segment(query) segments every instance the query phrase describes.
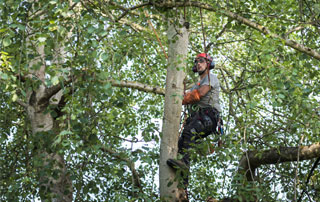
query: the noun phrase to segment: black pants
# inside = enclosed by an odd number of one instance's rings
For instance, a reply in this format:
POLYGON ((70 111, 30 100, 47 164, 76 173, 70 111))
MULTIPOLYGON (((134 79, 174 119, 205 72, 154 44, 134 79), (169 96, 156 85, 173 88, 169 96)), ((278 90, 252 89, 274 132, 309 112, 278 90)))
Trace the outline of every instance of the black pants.
MULTIPOLYGON (((190 165, 190 154, 188 153, 188 149, 190 149, 194 144, 198 144, 200 142, 199 140, 204 138, 213 133, 217 133, 217 125, 219 117, 219 115, 218 111, 213 108, 203 108, 198 111, 199 112, 194 112, 187 120, 182 133, 179 139, 178 144, 178 153, 182 155, 183 155, 182 161, 189 167, 190 165)), ((184 185, 187 186, 188 182, 188 176, 184 176, 184 185)))

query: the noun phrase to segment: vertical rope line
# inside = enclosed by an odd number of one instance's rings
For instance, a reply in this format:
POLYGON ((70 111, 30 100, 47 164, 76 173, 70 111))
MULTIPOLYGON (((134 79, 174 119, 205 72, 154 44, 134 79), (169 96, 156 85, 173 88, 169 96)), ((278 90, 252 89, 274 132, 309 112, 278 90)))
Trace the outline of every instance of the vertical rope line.
POLYGON ((185 7, 186 0, 184 3, 184 21, 186 21, 186 5, 185 7))
POLYGON ((164 49, 160 39, 152 23, 149 18, 149 16, 145 10, 144 12, 145 14, 148 19, 147 20, 147 21, 149 24, 154 33, 161 48, 166 58, 167 59, 168 59, 168 55, 166 53, 165 49, 164 49))
MULTIPOLYGON (((134 187, 135 189, 134 185, 135 187, 134 178, 134 174, 132 171, 132 179, 131 177, 132 181, 132 196, 134 196, 134 187)), ((133 140, 132 138, 131 145, 131 154, 132 156, 133 148, 133 140)), ((133 169, 133 164, 131 161, 130 166, 131 172, 133 169)))
POLYGON ((18 77, 19 87, 21 84, 21 65, 22 57, 24 49, 25 42, 24 44, 25 38, 25 30, 23 30, 21 44, 20 55, 18 67, 18 77))
POLYGON ((204 29, 203 22, 202 9, 200 6, 200 13, 201 23, 203 38, 204 50, 205 54, 207 52, 206 49, 206 41, 204 29))
MULTIPOLYGON (((183 113, 180 119, 181 127, 178 135, 180 135, 177 137, 180 137, 184 128, 184 127, 186 123, 186 115, 187 117, 186 107, 184 107, 183 113)), ((185 79, 183 83, 184 85, 184 97, 186 93, 186 82, 185 79)))
POLYGON ((297 159, 296 166, 295 174, 294 187, 294 201, 296 202, 297 200, 297 189, 298 173, 299 168, 300 154, 301 148, 300 148, 304 138, 304 134, 300 140, 298 147, 297 159))
MULTIPOLYGON (((200 6, 200 13, 201 23, 203 38, 204 51, 206 55, 206 59, 207 61, 208 60, 206 48, 206 41, 204 28, 203 24, 203 20, 202 9, 200 6)), ((211 90, 210 75, 210 64, 208 64, 208 61, 205 62, 207 62, 207 71, 209 72, 207 72, 209 84, 210 91, 211 90)), ((210 98, 209 101, 207 102, 210 102, 210 98)))

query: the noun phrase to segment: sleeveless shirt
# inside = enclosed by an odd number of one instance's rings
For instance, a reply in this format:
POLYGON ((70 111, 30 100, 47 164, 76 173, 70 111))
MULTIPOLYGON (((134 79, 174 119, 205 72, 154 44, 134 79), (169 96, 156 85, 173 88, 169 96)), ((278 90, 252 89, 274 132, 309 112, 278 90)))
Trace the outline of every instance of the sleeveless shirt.
MULTIPOLYGON (((219 96, 220 90, 220 84, 218 79, 216 75, 210 73, 210 81, 211 89, 207 94, 202 97, 201 97, 200 101, 194 104, 191 104, 191 110, 194 111, 193 109, 201 108, 214 107, 217 111, 221 113, 222 111, 220 104, 219 96)), ((207 74, 206 76, 193 86, 190 90, 198 89, 202 86, 205 85, 209 85, 209 81, 208 76, 207 74)))

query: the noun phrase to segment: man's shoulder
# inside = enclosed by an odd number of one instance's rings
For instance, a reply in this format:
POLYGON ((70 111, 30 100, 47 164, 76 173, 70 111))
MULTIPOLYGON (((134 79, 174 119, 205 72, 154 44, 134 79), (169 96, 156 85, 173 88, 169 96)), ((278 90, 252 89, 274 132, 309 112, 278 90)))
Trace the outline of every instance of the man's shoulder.
POLYGON ((211 73, 209 74, 210 76, 210 78, 214 78, 217 79, 217 76, 215 74, 211 73))
POLYGON ((214 74, 210 74, 210 81, 214 83, 219 83, 218 77, 214 74))
POLYGON ((200 83, 202 84, 200 85, 205 85, 207 84, 208 86, 209 82, 209 79, 210 79, 210 83, 212 84, 217 83, 219 83, 219 81, 216 75, 215 75, 211 73, 209 74, 210 78, 207 78, 209 77, 207 76, 206 76, 202 79, 200 83))

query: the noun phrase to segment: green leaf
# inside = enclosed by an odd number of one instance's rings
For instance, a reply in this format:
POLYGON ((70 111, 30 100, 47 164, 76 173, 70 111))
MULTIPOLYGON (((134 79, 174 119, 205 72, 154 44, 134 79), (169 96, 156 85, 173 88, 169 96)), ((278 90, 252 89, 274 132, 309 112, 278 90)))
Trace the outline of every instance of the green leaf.
POLYGON ((51 80, 51 81, 53 85, 57 85, 59 82, 59 77, 58 76, 54 76, 51 80))
POLYGON ((279 94, 278 97, 282 99, 286 98, 285 97, 285 95, 281 94, 279 94))
POLYGON ((45 37, 39 37, 38 40, 40 42, 44 42, 48 39, 45 37))
POLYGON ((121 30, 119 34, 122 36, 127 34, 127 33, 124 29, 122 32, 121 30))
POLYGON ((94 32, 95 30, 95 28, 91 26, 88 28, 88 33, 90 33, 90 34, 94 32))
POLYGON ((167 187, 169 187, 173 185, 173 181, 169 181, 167 184, 167 187))
POLYGON ((73 133, 72 132, 68 130, 64 130, 62 131, 61 131, 59 135, 62 136, 68 135, 73 133))
POLYGON ((57 1, 53 0, 52 0, 48 3, 53 4, 51 5, 57 4, 57 1))
POLYGON ((12 42, 11 38, 7 38, 9 37, 3 39, 3 46, 6 47, 10 46, 12 42))
POLYGON ((12 101, 15 102, 18 98, 17 94, 13 94, 12 101))
POLYGON ((9 76, 5 73, 0 72, 0 75, 1 79, 6 80, 8 80, 9 76))
POLYGON ((23 24, 18 24, 17 26, 21 31, 25 31, 26 26, 22 25, 23 24))
POLYGON ((99 34, 103 37, 104 37, 108 35, 108 32, 104 31, 99 34))

